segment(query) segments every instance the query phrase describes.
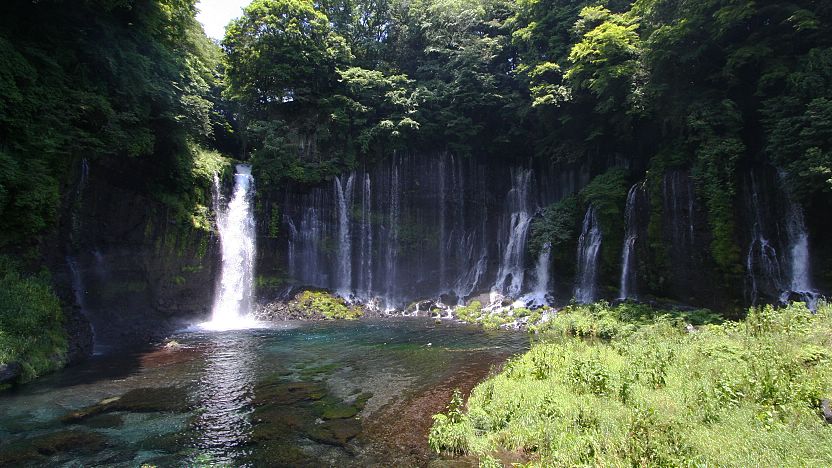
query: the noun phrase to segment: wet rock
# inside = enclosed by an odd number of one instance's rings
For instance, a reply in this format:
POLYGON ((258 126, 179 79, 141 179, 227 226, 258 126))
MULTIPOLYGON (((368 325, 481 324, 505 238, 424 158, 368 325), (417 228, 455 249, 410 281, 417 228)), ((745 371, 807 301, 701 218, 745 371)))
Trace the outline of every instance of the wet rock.
POLYGON ((23 369, 19 363, 15 362, 11 362, 4 364, 0 364, 0 385, 3 385, 15 383, 22 373, 23 369))
POLYGON ((451 292, 450 293, 446 293, 441 295, 440 297, 440 301, 444 304, 456 304, 459 302, 459 298, 455 293, 451 292))
POLYGON ((348 419, 336 419, 324 422, 308 429, 307 436, 311 439, 317 442, 329 445, 343 446, 361 432, 361 424, 359 420, 352 418, 348 419))
POLYGON ((432 300, 422 300, 410 304, 404 311, 405 315, 415 316, 426 317, 431 315, 431 311, 437 307, 436 301, 432 300))
POLYGON ((44 435, 31 440, 30 443, 39 454, 47 456, 51 456, 56 454, 70 452, 86 454, 92 454, 98 452, 106 446, 106 438, 98 433, 73 430, 67 430, 44 435))
POLYGON ((832 424, 832 404, 829 399, 823 399, 821 402, 821 407, 825 421, 830 424, 832 424))

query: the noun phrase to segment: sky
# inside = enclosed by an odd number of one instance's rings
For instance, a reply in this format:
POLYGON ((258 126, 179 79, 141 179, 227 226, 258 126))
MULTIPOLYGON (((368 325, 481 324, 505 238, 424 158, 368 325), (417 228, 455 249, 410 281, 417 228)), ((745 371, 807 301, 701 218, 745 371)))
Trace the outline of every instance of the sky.
POLYGON ((241 9, 249 4, 252 0, 200 0, 197 5, 199 12, 196 17, 203 25, 206 33, 209 37, 220 40, 223 38, 226 25, 233 19, 240 16, 242 12, 241 9))

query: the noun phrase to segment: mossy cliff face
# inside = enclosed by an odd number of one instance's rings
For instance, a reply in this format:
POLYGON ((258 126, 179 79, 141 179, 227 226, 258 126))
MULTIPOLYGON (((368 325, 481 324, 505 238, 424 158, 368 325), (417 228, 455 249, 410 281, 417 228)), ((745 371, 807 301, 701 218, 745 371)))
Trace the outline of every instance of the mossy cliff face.
POLYGON ((196 178, 188 196, 179 199, 192 202, 187 209, 158 198, 133 184, 129 171, 100 164, 90 164, 84 182, 73 196, 81 199, 71 202, 75 208, 68 209, 62 223, 61 231, 66 247, 65 255, 56 257, 53 267, 58 283, 73 292, 68 299, 91 322, 97 344, 107 347, 141 341, 180 322, 202 319, 210 313, 219 260, 219 239, 211 229, 212 219, 209 177, 196 178))

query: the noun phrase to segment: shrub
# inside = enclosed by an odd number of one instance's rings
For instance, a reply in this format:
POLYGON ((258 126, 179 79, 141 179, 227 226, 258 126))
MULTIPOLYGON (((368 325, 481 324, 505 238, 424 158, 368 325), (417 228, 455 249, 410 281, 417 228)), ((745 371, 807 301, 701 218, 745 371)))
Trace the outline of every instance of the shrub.
POLYGON ((27 381, 62 366, 67 346, 65 332, 62 325, 63 319, 59 301, 54 293, 47 273, 30 276, 21 275, 16 264, 7 257, 0 255, 0 364, 18 362, 23 366, 22 380, 27 381))

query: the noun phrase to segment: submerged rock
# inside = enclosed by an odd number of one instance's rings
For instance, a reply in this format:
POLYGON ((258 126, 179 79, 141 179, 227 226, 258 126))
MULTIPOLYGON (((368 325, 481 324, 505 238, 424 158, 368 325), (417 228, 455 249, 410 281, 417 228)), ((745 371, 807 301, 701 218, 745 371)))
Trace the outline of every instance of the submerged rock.
POLYGON ((292 382, 288 383, 276 382, 257 385, 254 390, 254 404, 257 406, 268 404, 283 405, 289 405, 298 403, 304 401, 312 401, 319 400, 326 395, 326 389, 322 384, 315 382, 292 382))
POLYGON ((60 453, 71 452, 90 454, 100 451, 106 444, 106 438, 98 433, 73 430, 56 432, 35 438, 30 441, 31 445, 36 449, 39 454, 49 456, 60 453))
POLYGON ((329 445, 343 446, 356 436, 361 433, 361 425, 360 421, 353 418, 347 419, 333 419, 311 427, 306 433, 309 438, 317 442, 329 445))
POLYGON ((325 420, 339 419, 352 418, 357 414, 359 410, 356 406, 347 404, 333 398, 325 398, 315 403, 314 407, 317 413, 325 420))
POLYGON ((187 400, 187 392, 183 389, 176 387, 166 387, 162 388, 141 388, 131 390, 119 397, 111 397, 102 400, 98 403, 69 413, 60 418, 62 422, 68 424, 78 423, 97 415, 104 413, 121 411, 126 412, 146 413, 151 412, 184 412, 191 408, 187 400))

